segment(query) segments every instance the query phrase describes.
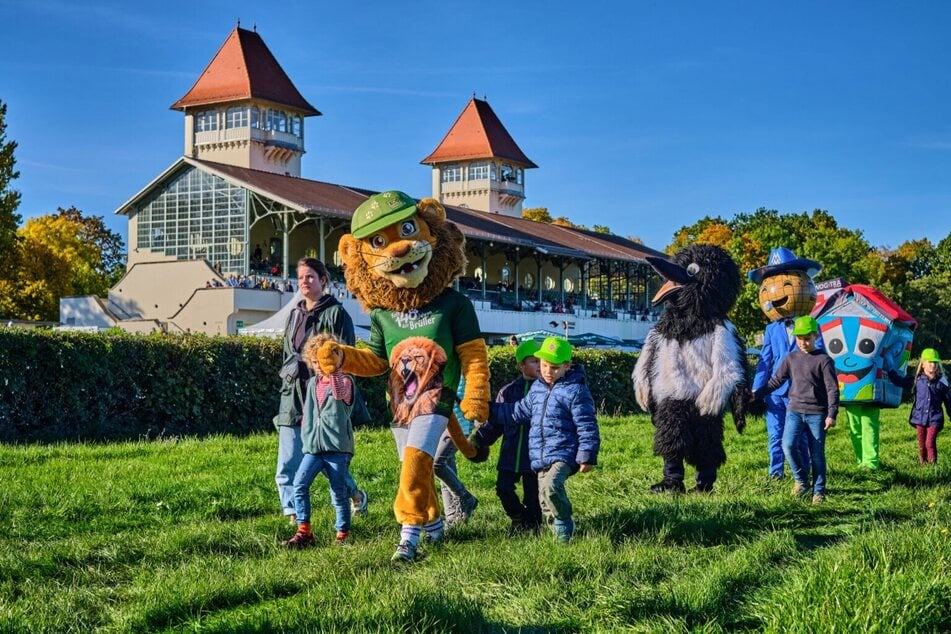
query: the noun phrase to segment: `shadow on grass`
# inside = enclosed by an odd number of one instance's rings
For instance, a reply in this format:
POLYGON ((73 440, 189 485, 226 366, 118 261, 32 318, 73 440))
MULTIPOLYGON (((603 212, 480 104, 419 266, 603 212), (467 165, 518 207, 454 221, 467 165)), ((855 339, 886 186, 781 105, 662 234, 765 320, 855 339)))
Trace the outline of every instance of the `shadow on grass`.
POLYGON ((790 530, 797 534, 801 532, 815 534, 819 531, 853 524, 865 515, 865 511, 824 508, 818 509, 802 504, 771 511, 755 504, 733 502, 721 507, 663 504, 637 510, 615 510, 593 516, 588 522, 592 529, 605 534, 615 546, 630 540, 651 536, 661 536, 664 541, 680 545, 710 546, 734 544, 752 540, 769 530, 790 530))

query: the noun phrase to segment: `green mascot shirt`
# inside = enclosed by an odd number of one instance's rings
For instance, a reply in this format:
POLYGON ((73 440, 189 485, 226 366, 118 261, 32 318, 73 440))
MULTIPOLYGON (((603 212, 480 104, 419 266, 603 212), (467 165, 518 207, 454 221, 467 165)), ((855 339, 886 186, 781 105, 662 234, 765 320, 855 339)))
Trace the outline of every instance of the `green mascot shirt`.
POLYGON ((448 403, 440 403, 443 414, 447 415, 451 409, 459 383, 461 371, 459 357, 454 351, 457 346, 482 337, 475 310, 468 298, 451 288, 446 288, 443 292, 423 307, 403 313, 377 308, 372 311, 369 347, 376 355, 389 361, 392 350, 401 341, 409 337, 419 336, 433 340, 445 350, 447 362, 444 372, 444 400, 448 399, 448 403))

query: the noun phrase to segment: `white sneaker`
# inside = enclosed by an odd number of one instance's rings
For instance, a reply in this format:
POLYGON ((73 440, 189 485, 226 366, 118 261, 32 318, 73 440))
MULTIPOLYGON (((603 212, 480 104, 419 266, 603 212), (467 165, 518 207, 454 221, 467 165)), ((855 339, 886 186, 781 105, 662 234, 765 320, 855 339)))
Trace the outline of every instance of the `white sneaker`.
POLYGON ((359 503, 354 503, 351 498, 351 509, 352 515, 357 515, 361 517, 367 516, 368 512, 368 493, 364 490, 359 490, 359 492, 361 499, 359 503))

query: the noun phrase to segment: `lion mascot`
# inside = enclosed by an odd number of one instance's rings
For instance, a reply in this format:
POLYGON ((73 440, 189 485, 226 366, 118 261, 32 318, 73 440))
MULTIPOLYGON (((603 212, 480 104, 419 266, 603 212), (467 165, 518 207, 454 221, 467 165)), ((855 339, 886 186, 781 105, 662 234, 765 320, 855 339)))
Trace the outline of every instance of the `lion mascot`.
POLYGON ((338 244, 348 288, 372 316, 368 350, 327 342, 317 355, 322 371, 330 373, 339 370, 357 376, 375 376, 389 371, 389 393, 392 427, 402 465, 393 513, 403 528, 393 561, 414 561, 420 537, 424 531, 432 542, 441 541, 444 533, 434 481, 433 458, 440 438, 447 429, 458 449, 471 460, 477 449, 468 441, 452 411, 461 376, 466 382, 460 408, 467 420, 486 421, 490 391, 487 353, 473 306, 467 298, 449 286, 465 271, 464 237, 458 227, 447 221, 444 207, 431 198, 417 202, 402 192, 390 191, 371 196, 355 210, 350 233, 343 236, 338 244))

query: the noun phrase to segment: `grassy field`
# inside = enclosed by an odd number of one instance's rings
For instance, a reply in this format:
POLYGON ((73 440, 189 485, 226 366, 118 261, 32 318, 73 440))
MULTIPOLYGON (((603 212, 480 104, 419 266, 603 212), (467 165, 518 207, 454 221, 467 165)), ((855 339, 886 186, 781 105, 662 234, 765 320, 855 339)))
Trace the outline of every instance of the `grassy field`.
POLYGON ((355 519, 352 546, 335 547, 325 479, 316 480, 314 525, 319 548, 290 553, 278 545, 294 531, 279 515, 273 481, 276 435, 104 445, 0 447, 0 631, 399 631, 410 632, 553 631, 681 631, 926 632, 951 630, 951 486, 951 455, 946 438, 939 438, 939 467, 919 467, 906 407, 883 411, 883 469, 875 474, 855 467, 842 421, 828 439, 829 501, 819 507, 790 497, 790 483, 769 482, 765 476, 765 434, 762 421, 752 421, 743 437, 727 429, 728 457, 713 496, 652 496, 645 490, 659 478, 660 460, 650 454, 651 426, 646 416, 603 419, 600 467, 568 481, 579 531, 570 545, 558 545, 551 536, 506 538, 507 521, 494 494, 495 463, 460 465, 460 474, 482 501, 474 517, 438 548, 421 549, 421 560, 407 567, 388 562, 398 536, 391 508, 398 468, 389 431, 360 431, 353 472, 372 497, 369 517, 355 519))

